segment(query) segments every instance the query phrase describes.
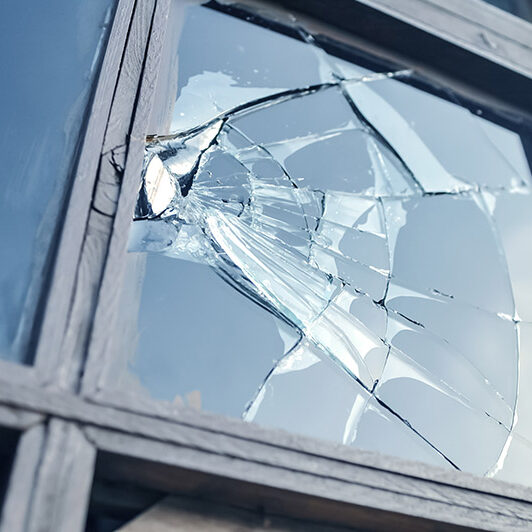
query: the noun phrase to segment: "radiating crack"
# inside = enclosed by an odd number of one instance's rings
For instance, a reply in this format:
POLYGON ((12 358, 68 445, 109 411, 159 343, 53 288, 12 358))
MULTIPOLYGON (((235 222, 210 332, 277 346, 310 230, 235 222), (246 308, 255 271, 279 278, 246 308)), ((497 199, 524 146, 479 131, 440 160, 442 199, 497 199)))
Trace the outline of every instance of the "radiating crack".
POLYGON ((277 402, 293 386, 302 386, 293 401, 312 404, 317 393, 313 374, 324 374, 323 387, 338 385, 345 391, 346 405, 333 407, 350 411, 338 433, 319 434, 323 420, 309 416, 303 432, 366 447, 368 438, 378 450, 412 457, 411 445, 428 461, 484 474, 498 469, 516 421, 518 369, 517 329, 520 319, 506 255, 508 244, 498 225, 498 197, 530 196, 530 178, 518 160, 506 160, 506 145, 516 154, 515 138, 456 104, 407 85, 412 71, 370 72, 329 56, 303 27, 295 27, 316 56, 322 82, 276 90, 259 86, 251 99, 237 97, 255 87, 228 83, 226 73, 203 72, 185 97, 203 101, 213 113, 181 131, 149 137, 130 250, 152 252, 209 265, 231 286, 290 326, 300 339, 276 362, 242 410, 245 419, 290 428, 290 419, 300 425, 298 406, 277 402), (459 152, 463 144, 470 153, 459 152))

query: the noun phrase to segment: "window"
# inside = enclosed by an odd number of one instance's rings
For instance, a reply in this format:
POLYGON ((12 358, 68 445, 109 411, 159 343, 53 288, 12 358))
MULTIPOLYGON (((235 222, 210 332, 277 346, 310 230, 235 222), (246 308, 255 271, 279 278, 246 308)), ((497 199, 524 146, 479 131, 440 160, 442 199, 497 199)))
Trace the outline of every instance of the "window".
MULTIPOLYGON (((44 76, 42 97, 56 81, 64 114, 56 113, 55 138, 65 141, 53 166, 32 174, 43 190, 34 203, 32 232, 45 220, 38 252, 23 238, 33 273, 20 285, 30 294, 10 315, 24 340, 7 346, 0 365, 0 424, 10 465, 0 524, 2 532, 129 530, 191 524, 204 530, 235 526, 295 530, 486 529, 529 529, 532 517, 528 480, 530 444, 528 401, 529 255, 528 248, 532 58, 527 23, 478 1, 437 3, 430 0, 339 0, 333 5, 295 0, 197 3, 183 0, 118 0, 115 6, 91 4, 90 12, 32 11, 56 29, 41 50, 74 37, 77 44, 60 48, 73 62, 66 77, 44 76), (71 82, 80 90, 78 107, 66 96, 71 82), (75 124, 66 136, 58 135, 63 123, 75 124), (48 215, 36 213, 46 203, 48 215)), ((47 53, 27 69, 35 79, 64 55, 47 53)), ((20 6, 9 31, 24 20, 20 6)), ((58 153, 44 145, 48 163, 58 153)))
POLYGON ((178 94, 162 130, 148 140, 143 181, 130 240, 131 281, 124 289, 125 334, 123 377, 112 381, 124 390, 318 438, 446 467, 528 483, 529 474, 513 464, 532 463, 525 395, 530 353, 528 330, 530 252, 528 246, 531 175, 522 139, 529 143, 530 132, 521 120, 469 105, 451 91, 431 85, 414 72, 379 64, 344 48, 344 59, 325 52, 302 27, 287 25, 283 34, 207 6, 187 7, 178 44, 179 66, 167 82, 178 94))

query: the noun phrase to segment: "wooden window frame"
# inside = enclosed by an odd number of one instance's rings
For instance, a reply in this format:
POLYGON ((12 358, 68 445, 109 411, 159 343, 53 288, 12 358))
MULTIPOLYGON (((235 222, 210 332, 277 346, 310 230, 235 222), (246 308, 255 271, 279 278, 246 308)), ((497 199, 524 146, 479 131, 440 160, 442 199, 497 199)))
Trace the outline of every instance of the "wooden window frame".
MULTIPOLYGON (((72 188, 42 316, 33 367, 0 362, 0 425, 21 431, 0 524, 2 532, 37 531, 72 532, 83 531, 95 467, 100 463, 116 478, 169 493, 193 496, 286 516, 372 530, 507 529, 515 530, 532 528, 532 489, 526 487, 302 437, 186 408, 179 408, 109 392, 104 384, 113 377, 109 370, 113 352, 113 330, 125 261, 127 237, 139 182, 147 126, 152 109, 170 0, 119 0, 114 17, 77 160, 72 188)), ((532 119, 532 25, 479 0, 333 0, 272 0, 272 5, 286 7, 327 26, 340 40, 344 39, 373 54, 412 67, 445 84, 469 98, 532 119)), ((250 10, 254 0, 243 0, 250 10)))

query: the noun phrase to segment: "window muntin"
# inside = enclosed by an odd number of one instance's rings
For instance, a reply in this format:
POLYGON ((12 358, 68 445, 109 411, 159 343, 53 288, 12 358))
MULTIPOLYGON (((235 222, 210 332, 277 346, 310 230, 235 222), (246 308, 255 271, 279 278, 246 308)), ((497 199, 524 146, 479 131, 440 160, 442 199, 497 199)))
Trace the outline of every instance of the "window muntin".
POLYGON ((0 141, 3 155, 3 191, 0 197, 0 239, 4 259, 0 267, 0 286, 3 292, 0 307, 0 358, 23 363, 31 362, 28 345, 39 297, 43 286, 54 236, 68 181, 94 78, 97 73, 114 2, 110 0, 98 0, 87 3, 65 1, 53 3, 6 3, 2 8, 0 39, 2 43, 1 61, 4 73, 0 99, 1 131, 0 141))
MULTIPOLYGON (((529 204, 530 172, 519 135, 468 110, 450 92, 415 88, 420 79, 408 72, 384 70, 382 74, 325 54, 303 30, 292 46, 309 54, 310 71, 297 71, 306 84, 288 87, 282 82, 261 78, 257 88, 249 78, 264 64, 241 61, 250 48, 228 45, 238 32, 223 33, 226 15, 198 6, 189 9, 180 43, 179 90, 171 125, 149 140, 145 179, 130 244, 133 286, 124 297, 128 309, 140 298, 139 325, 125 318, 130 355, 137 336, 140 346, 118 386, 230 415, 243 414, 244 419, 399 456, 523 482, 512 463, 530 460, 524 400, 517 400, 518 378, 526 378, 527 338, 527 244, 517 237, 531 221, 518 203, 529 204), (198 72, 187 72, 186 50, 199 50, 188 41, 216 26, 214 48, 223 51, 220 72, 211 72, 196 55, 190 61, 198 72), (220 19, 187 35, 187 21, 198 25, 203 15, 220 19), (263 375, 255 397, 246 397, 250 376, 263 375), (142 291, 136 275, 145 267, 147 273, 142 291), (239 290, 232 292, 212 270, 239 290), (159 254, 136 255, 140 249, 159 254)), ((288 37, 253 24, 246 25, 274 40, 288 37)), ((231 24, 247 24, 233 18, 231 24)))

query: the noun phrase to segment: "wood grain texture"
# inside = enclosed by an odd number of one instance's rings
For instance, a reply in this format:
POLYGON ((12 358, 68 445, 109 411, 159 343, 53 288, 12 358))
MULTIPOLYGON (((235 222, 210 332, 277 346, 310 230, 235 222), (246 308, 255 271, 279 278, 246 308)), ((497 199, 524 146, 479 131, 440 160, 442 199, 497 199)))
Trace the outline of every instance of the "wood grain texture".
POLYGON ((186 445, 195 441, 203 450, 224 451, 226 442, 234 450, 241 448, 242 457, 254 460, 261 454, 268 458, 271 448, 286 450, 288 457, 299 456, 302 461, 313 456, 342 463, 355 464, 363 467, 455 486, 469 490, 532 502, 532 488, 480 477, 452 470, 445 470, 418 462, 411 462, 371 452, 304 437, 279 430, 268 429, 241 421, 187 409, 175 410, 171 419, 164 419, 150 415, 142 415, 57 391, 26 388, 5 384, 0 387, 0 404, 93 425, 117 430, 132 434, 186 445))
POLYGON ((119 195, 116 199, 116 210, 114 218, 113 231, 101 285, 99 292, 87 362, 84 374, 83 391, 87 394, 94 393, 107 378, 114 378, 108 374, 114 355, 115 327, 119 305, 127 248, 127 242, 140 182, 146 135, 153 103, 170 1, 166 0, 158 0, 154 15, 153 22, 132 125, 119 195))
POLYGON ((60 351, 66 328, 81 250, 87 229, 87 222, 92 199, 92 194, 98 170, 105 132, 128 33, 135 0, 119 0, 114 17, 94 94, 90 106, 90 110, 76 168, 74 174, 72 188, 65 215, 46 304, 37 348, 35 361, 41 381, 45 383, 54 381, 58 373, 58 367, 67 360, 61 355, 60 351))
MULTIPOLYGON (((127 37, 125 49, 111 107, 103 144, 87 227, 73 289, 71 305, 66 330, 60 350, 62 364, 56 373, 56 384, 65 387, 77 387, 86 352, 87 343, 92 327, 105 264, 108 257, 110 237, 116 231, 115 221, 126 168, 137 166, 131 160, 142 160, 142 146, 132 136, 133 119, 138 103, 139 86, 144 70, 144 58, 151 29, 155 0, 143 0, 135 5, 132 20, 127 37)), ((136 172, 141 172, 138 165, 136 172)))
POLYGON ((306 455, 314 455, 359 464, 366 467, 446 483, 469 489, 501 495, 523 497, 532 502, 532 489, 503 482, 499 482, 460 472, 435 468, 419 462, 406 461, 396 457, 391 457, 372 452, 310 438, 279 430, 262 427, 258 425, 197 410, 130 394, 114 393, 107 391, 92 397, 88 400, 129 413, 163 421, 173 424, 181 424, 203 430, 268 445, 285 448, 306 455))
POLYGON ((462 526, 480 526, 487 522, 496 530, 505 528, 524 529, 532 526, 532 489, 414 463, 409 463, 376 454, 328 444, 276 431, 270 431, 235 421, 218 418, 211 428, 192 426, 193 418, 182 422, 157 419, 90 402, 79 397, 52 390, 18 388, 17 395, 4 386, 0 390, 0 403, 42 413, 84 426, 87 438, 96 449, 134 460, 147 461, 141 476, 136 466, 130 468, 132 478, 162 491, 178 489, 181 482, 176 470, 188 470, 200 475, 211 475, 240 483, 250 483, 278 490, 287 490, 302 497, 315 497, 337 503, 367 507, 367 511, 387 512, 462 526), (236 435, 232 429, 238 423, 240 429, 236 435))
MULTIPOLYGON (((528 529, 532 523, 532 506, 527 502, 472 492, 443 484, 396 475, 331 460, 322 460, 306 455, 298 458, 282 449, 269 448, 260 458, 247 442, 233 442, 232 448, 228 448, 228 442, 219 441, 218 450, 206 451, 202 445, 182 445, 101 429, 87 427, 87 436, 99 449, 144 461, 143 475, 136 460, 124 468, 135 473, 128 479, 139 478, 143 484, 165 491, 182 493, 183 485, 182 470, 239 483, 246 483, 343 504, 365 507, 369 513, 381 511, 423 519, 430 519, 448 524, 474 527, 486 522, 494 529, 528 529)), ((212 479, 204 482, 201 488, 219 497, 226 489, 223 481, 218 490, 212 479)))
POLYGON ((498 102, 501 108, 532 115, 532 102, 529 96, 532 76, 532 57, 528 38, 523 35, 530 24, 497 10, 495 16, 481 0, 462 2, 458 0, 450 3, 433 0, 335 0, 335 9, 328 9, 321 0, 269 0, 275 4, 280 4, 294 12, 297 17, 303 16, 313 17, 359 40, 361 48, 374 53, 392 57, 399 62, 437 79, 445 80, 446 85, 456 86, 462 93, 477 92, 483 101, 498 102), (467 15, 462 15, 462 7, 468 3, 467 15))
POLYGON ((36 477, 34 495, 28 514, 27 532, 74 532, 83 530, 92 481, 92 474, 96 451, 75 424, 55 419, 50 421, 47 431, 46 444, 36 477))
POLYGON ((476 0, 465 2, 437 2, 433 0, 357 0, 367 5, 385 11, 393 16, 449 41, 466 48, 490 60, 518 71, 532 79, 532 34, 530 24, 476 0))
MULTIPOLYGON (((100 474, 128 483, 138 482, 155 489, 163 488, 169 493, 180 494, 286 517, 303 519, 329 525, 347 526, 351 529, 378 530, 463 530, 464 525, 453 524, 453 521, 466 522, 468 512, 462 510, 462 516, 458 515, 457 509, 436 504, 429 500, 422 500, 370 489, 359 484, 341 484, 330 478, 317 480, 306 474, 285 475, 281 472, 263 470, 259 472, 262 479, 257 483, 239 478, 241 471, 240 464, 234 464, 234 475, 218 475, 214 473, 203 473, 197 467, 202 457, 187 456, 197 461, 190 467, 182 467, 159 460, 139 459, 102 452, 99 459, 100 465, 97 470, 100 474), (428 513, 429 518, 419 516, 428 513), (399 509, 396 513, 393 508, 399 509)), ((504 528, 504 524, 515 524, 519 520, 492 519, 491 515, 483 514, 484 519, 492 524, 492 530, 504 528)), ((151 450, 161 453, 168 449, 159 444, 151 450)), ((226 458, 228 468, 231 463, 226 458)), ((471 515, 471 523, 476 515, 471 515)))
POLYGON ((424 0, 428 3, 452 12, 456 16, 463 17, 483 27, 488 28, 494 32, 518 43, 525 47, 532 48, 532 30, 531 23, 515 16, 492 5, 482 0, 469 0, 467 3, 462 0, 447 0, 443 3, 438 0, 424 0))
POLYGON ((0 405, 0 426, 19 430, 23 431, 43 421, 44 416, 40 414, 32 412, 28 412, 20 409, 2 405, 0 405))

